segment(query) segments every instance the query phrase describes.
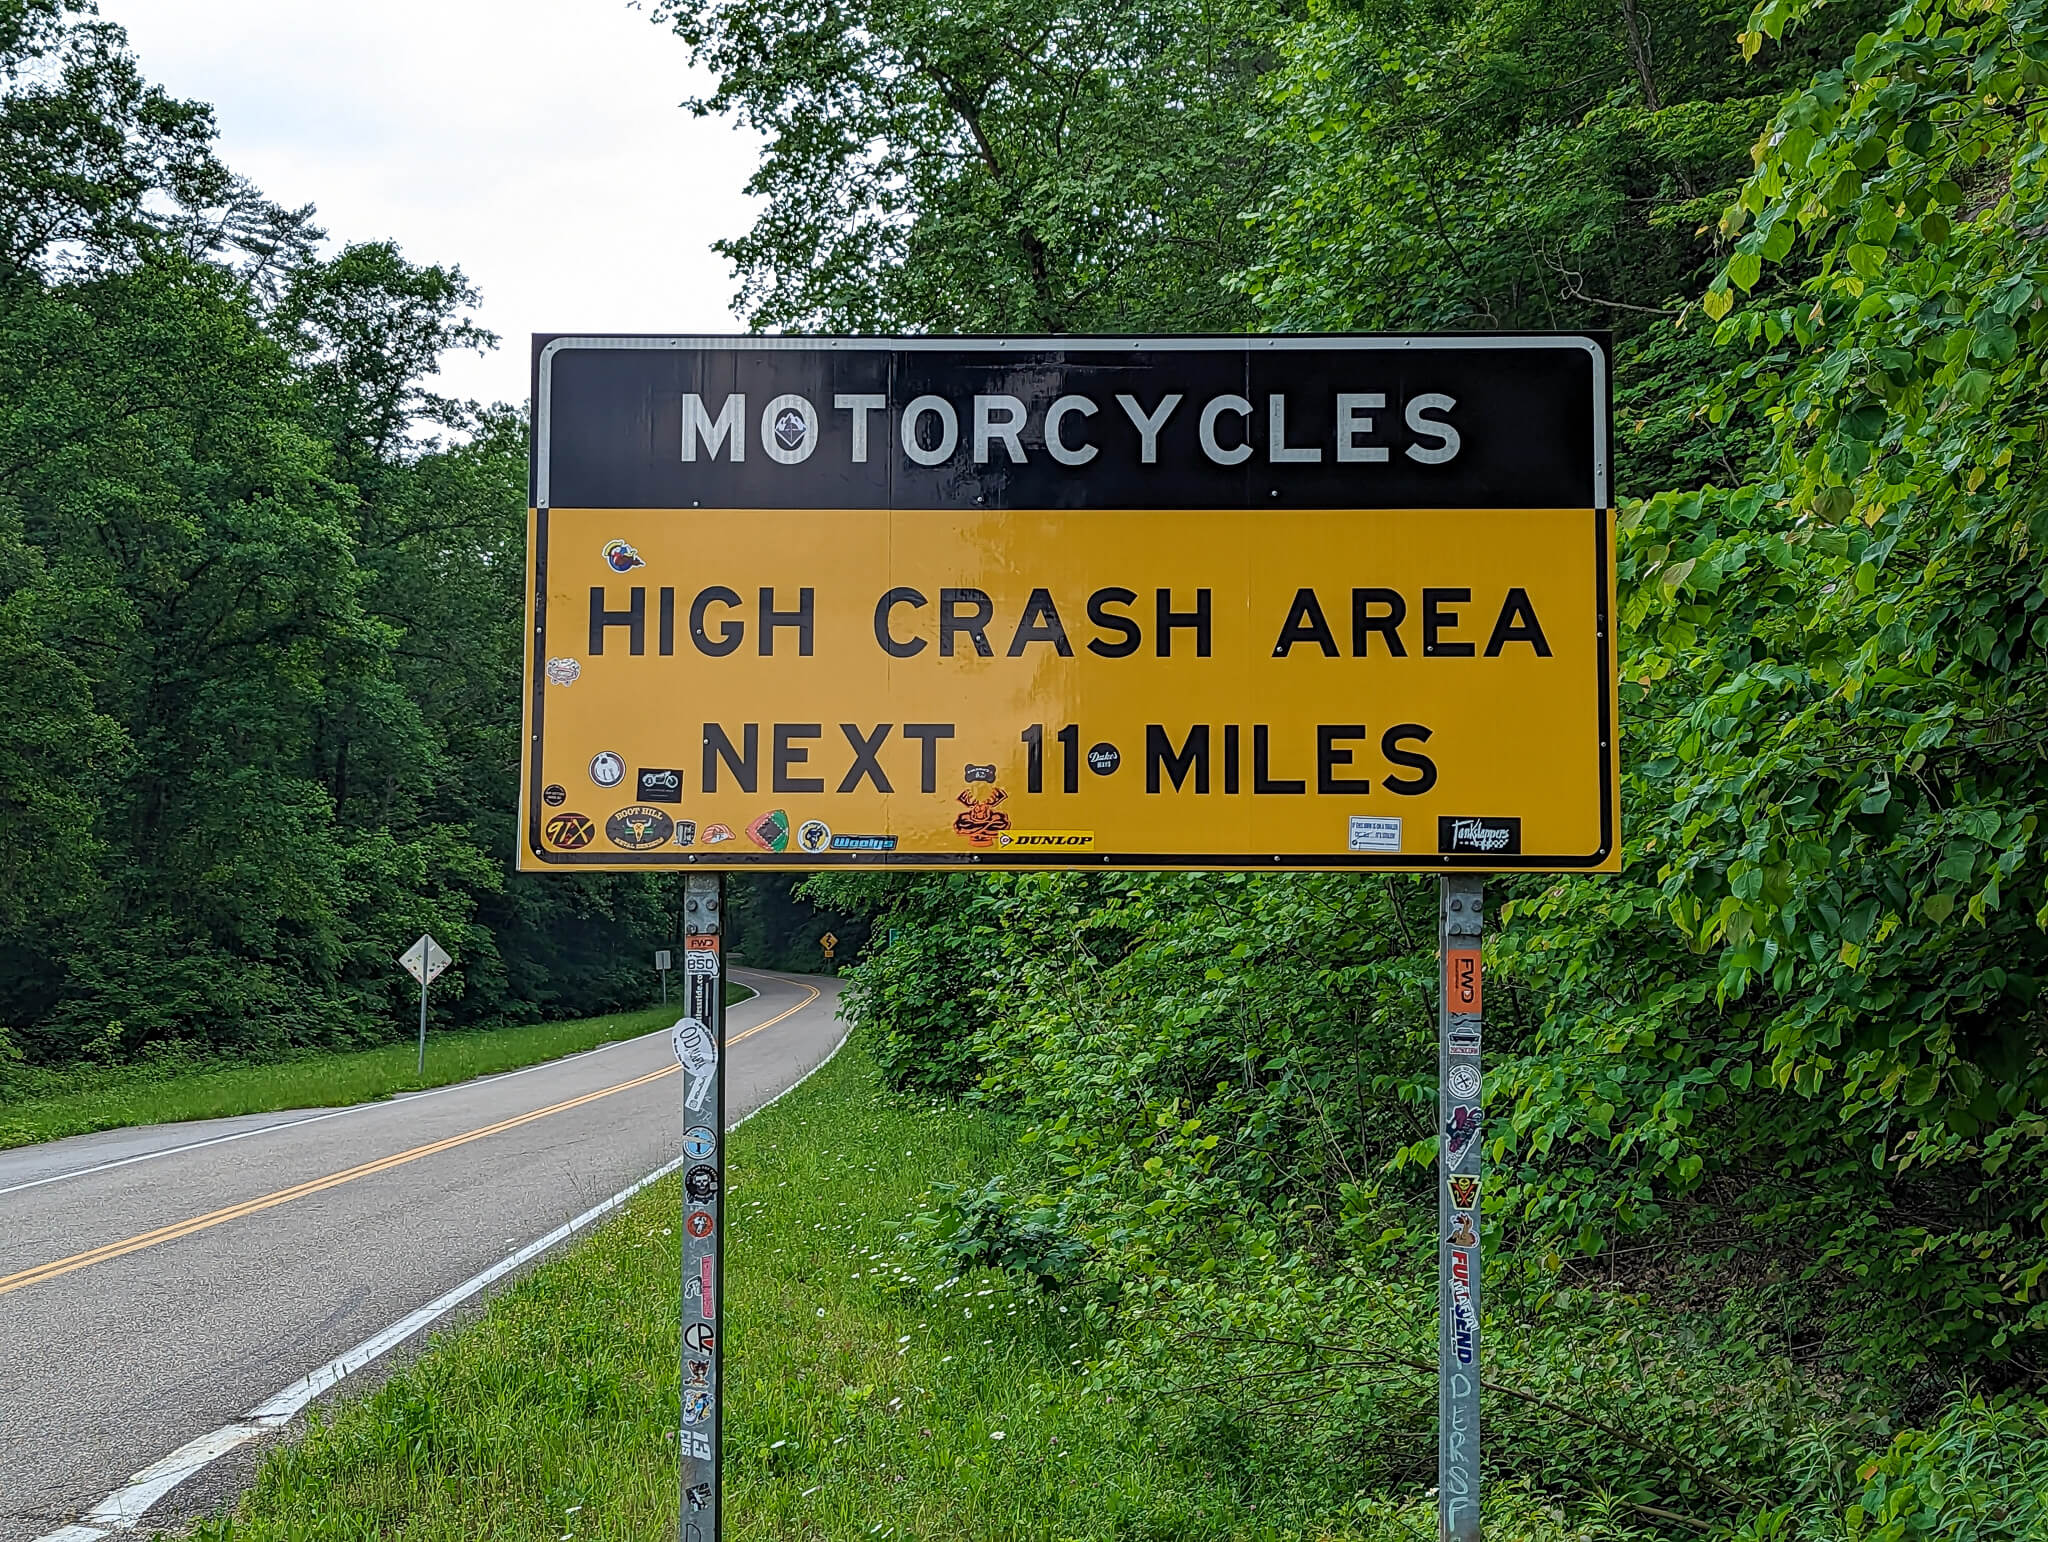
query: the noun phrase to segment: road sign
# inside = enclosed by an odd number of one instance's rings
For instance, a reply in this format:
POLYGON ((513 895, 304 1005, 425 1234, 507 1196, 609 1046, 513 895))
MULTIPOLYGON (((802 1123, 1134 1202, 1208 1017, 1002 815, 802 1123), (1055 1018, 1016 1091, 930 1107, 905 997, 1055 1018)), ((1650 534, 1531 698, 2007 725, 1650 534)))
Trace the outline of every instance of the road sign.
POLYGON ((666 973, 671 967, 671 950, 656 950, 654 967, 660 972, 666 973))
POLYGON ((424 934, 399 956, 397 962, 422 985, 432 982, 453 960, 429 934, 424 934))
POLYGON ((918 867, 1614 870, 1618 862, 1607 344, 1598 335, 1207 339, 537 338, 522 867, 537 869, 918 867))
POLYGON ((416 1072, 423 1075, 427 1028, 428 987, 453 961, 430 934, 423 934, 398 957, 399 964, 420 983, 420 992, 417 1065, 416 1072))

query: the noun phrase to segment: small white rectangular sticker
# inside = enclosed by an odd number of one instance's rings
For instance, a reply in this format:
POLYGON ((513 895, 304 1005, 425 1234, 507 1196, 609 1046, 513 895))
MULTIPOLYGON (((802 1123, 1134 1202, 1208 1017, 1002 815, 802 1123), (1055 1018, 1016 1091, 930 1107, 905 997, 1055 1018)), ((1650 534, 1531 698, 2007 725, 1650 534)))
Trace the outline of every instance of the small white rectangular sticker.
POLYGON ((1348 849, 1353 852, 1399 852, 1402 848, 1402 819, 1397 817, 1350 816, 1348 849))

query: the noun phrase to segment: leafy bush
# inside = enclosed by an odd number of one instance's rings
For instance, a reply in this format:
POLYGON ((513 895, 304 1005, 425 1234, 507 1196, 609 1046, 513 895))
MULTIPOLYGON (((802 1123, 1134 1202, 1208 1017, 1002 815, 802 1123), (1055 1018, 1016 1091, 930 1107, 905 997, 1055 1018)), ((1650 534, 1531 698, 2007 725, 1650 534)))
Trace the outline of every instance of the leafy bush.
POLYGON ((912 1217, 922 1246, 955 1275, 983 1267, 1000 1270, 1047 1292, 1078 1281, 1088 1256, 1087 1246, 1074 1235, 1065 1206, 1041 1206, 1026 1211, 1005 1191, 1005 1180, 999 1176, 979 1186, 935 1184, 931 1192, 932 1205, 912 1217))

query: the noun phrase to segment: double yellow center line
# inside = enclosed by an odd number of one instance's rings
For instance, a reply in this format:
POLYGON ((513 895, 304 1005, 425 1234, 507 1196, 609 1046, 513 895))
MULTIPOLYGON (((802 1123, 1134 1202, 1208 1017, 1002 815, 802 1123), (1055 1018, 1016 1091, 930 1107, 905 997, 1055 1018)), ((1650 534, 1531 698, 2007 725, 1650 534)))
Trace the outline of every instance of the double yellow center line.
MULTIPOLYGON (((210 1212, 9 1275, 0 1276, 0 1295, 230 1222, 552 1116, 675 1074, 679 1068, 672 1063, 656 1071, 457 1135, 423 1145, 210 1212)), ((726 1041, 728 1049, 809 1006, 821 993, 817 987, 805 985, 807 996, 801 1002, 726 1041)))

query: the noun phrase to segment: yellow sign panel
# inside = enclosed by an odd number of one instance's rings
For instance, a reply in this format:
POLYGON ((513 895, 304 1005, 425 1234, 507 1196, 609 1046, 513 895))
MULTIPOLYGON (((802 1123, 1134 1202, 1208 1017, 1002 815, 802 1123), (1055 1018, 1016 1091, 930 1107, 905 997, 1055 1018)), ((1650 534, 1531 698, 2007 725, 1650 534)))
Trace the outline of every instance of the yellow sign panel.
MULTIPOLYGON (((1612 521, 1605 505, 1453 508, 1305 506, 1257 467, 1248 482, 1275 484, 1268 507, 993 506, 985 493, 933 508, 855 488, 843 506, 718 506, 653 493, 665 506, 564 506, 533 510, 524 868, 934 866, 1614 870, 1618 863, 1611 641, 1612 521)), ((1044 417, 1080 394, 1071 363, 1049 385, 1001 393, 993 411, 963 388, 953 412, 963 460, 974 424, 1019 425, 1016 460, 997 439, 990 459, 1026 468, 1052 444, 1074 455, 1087 415, 1072 407, 1047 431, 1044 417)), ((754 489, 776 491, 775 437, 822 440, 819 409, 783 407, 757 387, 753 409, 732 408, 715 466, 727 478, 767 459, 754 489)), ((915 413, 909 383, 878 390, 866 449, 876 454, 915 413)), ((677 396, 701 454, 731 385, 677 396)), ((889 446, 914 463, 944 447, 944 415, 930 411, 889 446)), ((1145 467, 1142 425, 1171 393, 1154 392, 1123 411, 1134 425, 1129 464, 1145 467)), ((1317 420, 1310 408, 1282 403, 1301 427, 1263 448, 1304 455, 1317 420)), ((1205 475, 1218 463, 1194 424, 1191 447, 1205 475)))

